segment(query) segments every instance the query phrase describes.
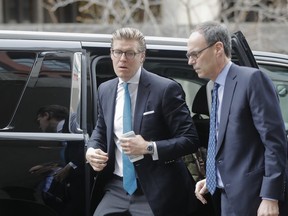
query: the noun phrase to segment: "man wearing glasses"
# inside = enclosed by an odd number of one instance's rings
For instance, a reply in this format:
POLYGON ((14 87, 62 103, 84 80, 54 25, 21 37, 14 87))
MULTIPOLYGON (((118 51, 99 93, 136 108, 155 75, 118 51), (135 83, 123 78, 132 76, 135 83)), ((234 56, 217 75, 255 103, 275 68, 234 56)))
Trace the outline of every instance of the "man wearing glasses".
POLYGON ((199 77, 211 79, 214 84, 210 117, 210 128, 206 172, 206 179, 199 181, 196 185, 195 194, 202 203, 206 204, 205 194, 209 192, 212 196, 217 214, 223 216, 287 216, 287 191, 285 169, 287 162, 287 144, 285 128, 276 91, 272 82, 266 75, 256 68, 241 67, 231 62, 231 37, 226 27, 216 22, 206 22, 197 26, 190 36, 188 42, 188 64, 192 65, 199 77))
POLYGON ((95 184, 95 195, 101 195, 100 202, 95 211, 93 216, 116 215, 149 216, 183 216, 194 215, 197 200, 194 194, 195 183, 183 161, 182 156, 195 152, 198 146, 198 139, 189 110, 186 104, 183 90, 179 84, 171 80, 146 71, 142 66, 145 59, 146 44, 143 35, 139 30, 131 28, 123 28, 118 30, 112 35, 111 52, 111 57, 117 78, 108 81, 99 85, 99 112, 97 124, 91 136, 86 154, 86 159, 97 173, 97 178, 95 184))

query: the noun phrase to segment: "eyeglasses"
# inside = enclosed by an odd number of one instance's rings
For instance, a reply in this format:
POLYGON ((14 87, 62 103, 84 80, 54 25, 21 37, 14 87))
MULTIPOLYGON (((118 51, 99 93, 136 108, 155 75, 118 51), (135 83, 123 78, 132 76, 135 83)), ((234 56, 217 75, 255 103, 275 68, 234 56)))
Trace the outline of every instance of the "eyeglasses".
POLYGON ((142 53, 140 52, 137 53, 133 51, 128 51, 124 52, 120 50, 111 50, 111 52, 115 58, 121 58, 123 54, 124 54, 126 58, 130 60, 134 59, 137 54, 142 53))
POLYGON ((188 59, 188 61, 191 57, 192 59, 193 60, 197 60, 200 56, 203 51, 211 47, 216 43, 217 43, 217 41, 213 43, 199 51, 194 51, 186 54, 186 56, 188 59))

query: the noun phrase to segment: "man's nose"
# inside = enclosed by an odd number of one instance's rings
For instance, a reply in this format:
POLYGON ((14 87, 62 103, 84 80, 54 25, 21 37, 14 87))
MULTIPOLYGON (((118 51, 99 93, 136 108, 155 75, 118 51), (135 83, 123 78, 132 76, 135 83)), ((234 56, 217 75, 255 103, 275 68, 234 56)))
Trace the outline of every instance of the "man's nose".
POLYGON ((125 61, 127 59, 126 54, 124 51, 120 57, 120 60, 124 59, 125 61))
POLYGON ((189 58, 188 61, 188 65, 194 65, 196 61, 195 59, 191 58, 189 58))

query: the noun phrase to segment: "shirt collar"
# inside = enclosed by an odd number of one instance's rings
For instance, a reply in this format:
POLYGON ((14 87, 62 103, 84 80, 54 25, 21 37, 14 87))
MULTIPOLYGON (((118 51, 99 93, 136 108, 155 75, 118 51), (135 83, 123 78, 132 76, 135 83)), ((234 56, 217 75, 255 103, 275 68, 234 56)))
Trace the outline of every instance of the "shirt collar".
POLYGON ((222 86, 226 85, 225 84, 226 78, 229 70, 232 64, 232 63, 230 60, 224 67, 220 73, 217 77, 215 81, 217 83, 221 85, 222 86))
MULTIPOLYGON (((140 77, 141 73, 141 67, 139 67, 139 68, 135 74, 127 83, 139 84, 140 77)), ((119 85, 121 85, 124 81, 120 78, 119 79, 119 85)))
POLYGON ((65 121, 66 120, 62 120, 58 123, 57 128, 57 132, 59 132, 57 133, 62 132, 65 121))

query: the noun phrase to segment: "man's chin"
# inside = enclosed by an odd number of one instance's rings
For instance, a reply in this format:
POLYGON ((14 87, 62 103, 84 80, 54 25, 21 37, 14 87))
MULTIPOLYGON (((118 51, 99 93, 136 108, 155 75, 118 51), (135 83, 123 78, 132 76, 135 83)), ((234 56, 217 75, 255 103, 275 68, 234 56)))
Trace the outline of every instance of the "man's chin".
POLYGON ((200 70, 195 70, 199 78, 204 78, 203 75, 200 70))
POLYGON ((202 72, 198 70, 199 71, 196 71, 197 74, 199 78, 204 79, 209 79, 209 76, 208 78, 206 73, 206 76, 204 72, 203 74, 202 72))

